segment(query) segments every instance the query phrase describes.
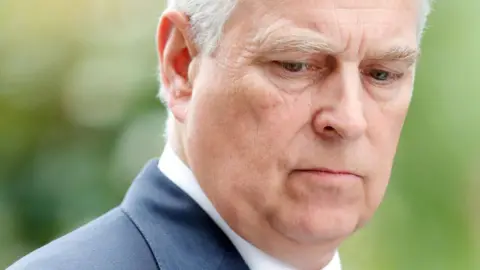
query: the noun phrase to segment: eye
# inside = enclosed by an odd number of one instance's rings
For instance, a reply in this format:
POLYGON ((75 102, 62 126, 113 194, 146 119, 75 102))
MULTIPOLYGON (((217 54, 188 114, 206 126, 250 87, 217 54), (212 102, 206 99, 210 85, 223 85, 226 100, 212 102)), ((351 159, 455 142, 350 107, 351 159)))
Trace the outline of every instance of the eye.
POLYGON ((381 70, 378 70, 374 69, 369 72, 369 75, 374 79, 380 81, 384 81, 388 80, 391 76, 390 72, 381 70))
POLYGON ((314 69, 314 67, 309 64, 301 62, 284 62, 276 61, 275 63, 285 70, 289 72, 296 73, 300 72, 307 71, 314 69))
POLYGON ((328 69, 318 60, 311 59, 307 61, 284 60, 268 61, 265 69, 267 77, 276 87, 290 93, 301 93, 313 84, 321 82, 327 73, 328 69))
POLYGON ((372 83, 380 85, 387 85, 392 83, 402 78, 403 74, 404 73, 398 73, 381 69, 369 69, 371 70, 367 70, 364 74, 369 77, 369 79, 372 83))

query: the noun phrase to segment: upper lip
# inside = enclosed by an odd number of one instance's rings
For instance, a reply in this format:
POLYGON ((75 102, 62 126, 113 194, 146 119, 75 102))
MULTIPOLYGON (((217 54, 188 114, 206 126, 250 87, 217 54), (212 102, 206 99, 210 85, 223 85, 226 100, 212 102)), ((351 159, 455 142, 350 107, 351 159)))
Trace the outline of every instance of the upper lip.
POLYGON ((299 169, 296 171, 311 172, 315 173, 316 172, 321 173, 325 173, 341 175, 351 175, 356 176, 360 178, 363 178, 363 176, 357 172, 345 170, 338 170, 327 168, 321 167, 318 167, 314 168, 307 168, 299 169))

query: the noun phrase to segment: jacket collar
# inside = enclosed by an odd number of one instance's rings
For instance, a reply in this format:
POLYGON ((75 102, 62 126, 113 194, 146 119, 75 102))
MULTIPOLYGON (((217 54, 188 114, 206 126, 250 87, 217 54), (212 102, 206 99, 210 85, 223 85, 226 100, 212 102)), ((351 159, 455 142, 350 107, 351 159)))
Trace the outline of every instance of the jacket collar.
POLYGON ((160 269, 177 269, 188 270, 192 269, 221 270, 249 270, 238 252, 228 238, 209 216, 184 192, 159 171, 157 167, 158 160, 151 160, 137 177, 130 188, 121 205, 122 210, 131 218, 147 242, 157 262, 160 269))

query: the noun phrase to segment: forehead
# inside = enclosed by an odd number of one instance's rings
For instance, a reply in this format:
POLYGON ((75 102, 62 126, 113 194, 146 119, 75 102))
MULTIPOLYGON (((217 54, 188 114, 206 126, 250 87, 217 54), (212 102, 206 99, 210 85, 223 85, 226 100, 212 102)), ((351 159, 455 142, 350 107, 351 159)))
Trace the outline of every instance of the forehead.
POLYGON ((232 19, 232 24, 242 24, 236 29, 242 29, 244 34, 250 36, 267 35, 274 31, 275 35, 290 34, 289 29, 308 29, 320 33, 327 38, 347 50, 351 47, 351 50, 359 50, 374 46, 393 46, 398 45, 414 47, 417 45, 417 29, 419 9, 422 0, 239 0, 237 8, 232 19))
MULTIPOLYGON (((239 6, 243 6, 248 7, 258 15, 267 14, 275 14, 279 16, 300 19, 323 19, 319 15, 329 16, 341 20, 346 19, 347 22, 361 22, 365 23, 374 22, 378 22, 378 19, 387 16, 393 15, 392 19, 399 16, 412 15, 419 14, 420 5, 422 0, 239 0, 239 6)), ((408 18, 411 20, 417 18, 408 18)))
POLYGON ((370 11, 381 10, 415 9, 420 6, 422 0, 361 0, 363 1, 355 0, 239 0, 239 3, 256 4, 257 7, 262 6, 267 7, 270 9, 280 9, 285 6, 291 12, 296 10, 290 10, 293 6, 297 11, 303 8, 314 9, 331 9, 335 8, 339 10, 342 9, 348 9, 353 10, 353 9, 370 11))

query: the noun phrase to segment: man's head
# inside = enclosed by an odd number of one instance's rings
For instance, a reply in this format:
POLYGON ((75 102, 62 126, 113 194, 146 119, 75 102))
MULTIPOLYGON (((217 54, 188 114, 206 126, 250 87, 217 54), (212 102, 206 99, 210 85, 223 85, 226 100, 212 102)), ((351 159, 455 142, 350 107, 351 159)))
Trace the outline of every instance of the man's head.
POLYGON ((193 171, 203 189, 227 223, 241 236, 263 250, 303 269, 322 265, 342 241, 369 220, 381 202, 389 180, 395 152, 412 93, 414 73, 421 35, 429 9, 427 0, 372 0, 362 1, 340 0, 178 0, 163 16, 159 25, 158 42, 162 79, 165 91, 163 95, 175 123, 169 138, 180 155, 193 171))

